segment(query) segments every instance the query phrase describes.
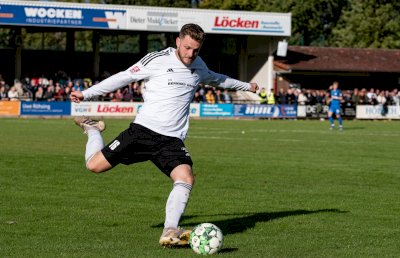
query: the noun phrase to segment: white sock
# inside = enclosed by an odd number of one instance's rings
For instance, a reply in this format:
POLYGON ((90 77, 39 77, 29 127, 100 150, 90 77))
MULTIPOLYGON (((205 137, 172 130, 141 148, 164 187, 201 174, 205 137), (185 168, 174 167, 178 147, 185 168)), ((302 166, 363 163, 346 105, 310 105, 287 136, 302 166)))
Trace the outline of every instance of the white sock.
POLYGON ((192 185, 186 183, 181 181, 175 181, 173 187, 166 204, 166 216, 164 226, 164 228, 177 228, 181 217, 185 210, 190 194, 191 188, 192 190, 192 185))
POLYGON ((92 130, 87 130, 88 140, 86 146, 85 158, 86 162, 87 163, 92 156, 97 152, 101 150, 104 146, 104 142, 102 137, 100 131, 99 131, 95 129, 90 129, 92 130))

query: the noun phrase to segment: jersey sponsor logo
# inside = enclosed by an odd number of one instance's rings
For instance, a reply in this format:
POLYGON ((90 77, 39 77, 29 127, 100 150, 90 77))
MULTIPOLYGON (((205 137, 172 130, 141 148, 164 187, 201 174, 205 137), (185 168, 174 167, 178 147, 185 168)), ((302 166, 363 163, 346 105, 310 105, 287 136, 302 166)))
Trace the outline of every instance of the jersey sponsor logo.
POLYGON ((117 140, 114 140, 109 146, 109 147, 111 150, 115 150, 120 144, 121 143, 117 140))
POLYGON ((182 82, 169 81, 168 84, 170 86, 185 86, 195 88, 197 85, 192 84, 188 83, 182 82))
POLYGON ((174 72, 172 68, 168 68, 170 69, 167 69, 167 72, 174 72))
POLYGON ((258 28, 259 26, 259 21, 255 20, 242 20, 240 17, 236 19, 230 19, 230 18, 226 16, 222 17, 216 16, 215 19, 214 26, 218 28, 258 28))
POLYGON ((140 68, 137 66, 135 66, 131 68, 130 71, 131 73, 135 73, 140 71, 140 68))
POLYGON ((24 9, 26 17, 31 17, 48 18, 52 19, 53 18, 78 19, 83 19, 82 12, 81 10, 72 9, 46 8, 33 8, 25 7, 24 9))

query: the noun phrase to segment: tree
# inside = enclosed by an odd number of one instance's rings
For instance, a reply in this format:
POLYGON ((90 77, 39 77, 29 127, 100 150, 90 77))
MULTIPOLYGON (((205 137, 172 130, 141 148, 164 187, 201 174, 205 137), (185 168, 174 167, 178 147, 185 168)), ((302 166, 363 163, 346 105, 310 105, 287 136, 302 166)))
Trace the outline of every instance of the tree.
POLYGON ((333 31, 332 39, 330 40, 331 46, 344 47, 373 48, 400 48, 400 2, 397 0, 382 0, 378 1, 374 0, 366 0, 362 1, 358 0, 350 0, 350 4, 349 9, 345 10, 337 26, 333 31))

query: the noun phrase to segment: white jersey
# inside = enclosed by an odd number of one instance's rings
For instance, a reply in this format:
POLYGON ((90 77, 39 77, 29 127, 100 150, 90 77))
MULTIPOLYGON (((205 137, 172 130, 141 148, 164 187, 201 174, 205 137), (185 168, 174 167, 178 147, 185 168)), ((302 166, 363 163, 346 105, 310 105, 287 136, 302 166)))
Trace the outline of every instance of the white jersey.
POLYGON ((143 95, 144 104, 140 109, 134 121, 134 122, 143 126, 153 131, 163 135, 185 139, 189 125, 189 114, 190 104, 196 91, 197 87, 200 83, 226 88, 230 88, 240 90, 250 90, 250 84, 233 79, 225 75, 219 74, 209 70, 203 60, 198 56, 191 65, 187 66, 180 61, 176 54, 176 49, 172 48, 168 48, 159 52, 149 53, 138 62, 126 70, 118 73, 106 79, 83 92, 84 99, 89 99, 92 97, 115 91, 117 89, 125 86, 132 82, 143 80, 145 89, 143 95))

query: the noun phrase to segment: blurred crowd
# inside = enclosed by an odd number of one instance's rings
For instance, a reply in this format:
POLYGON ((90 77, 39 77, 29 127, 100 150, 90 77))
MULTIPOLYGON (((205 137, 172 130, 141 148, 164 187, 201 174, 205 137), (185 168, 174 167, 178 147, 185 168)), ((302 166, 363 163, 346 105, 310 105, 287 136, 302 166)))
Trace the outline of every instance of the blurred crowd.
MULTIPOLYGON (((12 101, 16 100, 29 101, 69 101, 69 96, 72 91, 78 90, 82 91, 99 82, 88 78, 76 78, 72 79, 65 75, 61 76, 55 76, 55 78, 38 77, 26 78, 22 80, 15 80, 14 85, 7 85, 0 74, 0 100, 7 100, 12 101)), ((287 104, 310 105, 327 105, 329 98, 329 89, 304 89, 292 88, 286 89, 281 88, 276 92, 265 93, 265 89, 261 89, 260 94, 260 104, 287 104)), ((400 93, 397 89, 387 90, 383 90, 371 88, 368 90, 365 88, 360 89, 356 88, 352 90, 342 90, 343 98, 343 105, 347 106, 362 105, 399 105, 400 101, 400 93)), ((234 103, 233 92, 226 89, 222 89, 205 85, 200 85, 193 98, 193 103, 207 103, 211 104, 226 103, 234 103)), ((132 102, 143 102, 142 94, 145 90, 143 82, 134 82, 126 86, 111 93, 106 94, 95 99, 99 101, 132 102)))
MULTIPOLYGON (((26 78, 22 80, 16 80, 12 86, 6 84, 0 75, 0 100, 6 100, 13 101, 17 100, 30 101, 69 101, 69 96, 71 92, 77 90, 82 91, 99 82, 98 81, 92 82, 91 78, 78 78, 72 79, 68 78, 54 79, 43 77, 38 77, 26 78)), ((130 102, 137 101, 142 101, 142 83, 138 82, 134 82, 114 92, 106 94, 95 99, 99 101, 113 101, 117 102, 124 101, 130 102)))
MULTIPOLYGON (((387 90, 383 90, 371 88, 368 91, 365 87, 361 89, 355 88, 352 90, 342 90, 343 97, 343 101, 342 105, 346 106, 367 105, 399 105, 400 101, 400 93, 397 89, 387 90)), ((287 90, 280 88, 277 93, 274 93, 274 100, 275 104, 286 104, 309 105, 315 105, 319 104, 323 105, 327 105, 330 97, 330 93, 329 90, 322 90, 302 89, 290 88, 287 90)))

